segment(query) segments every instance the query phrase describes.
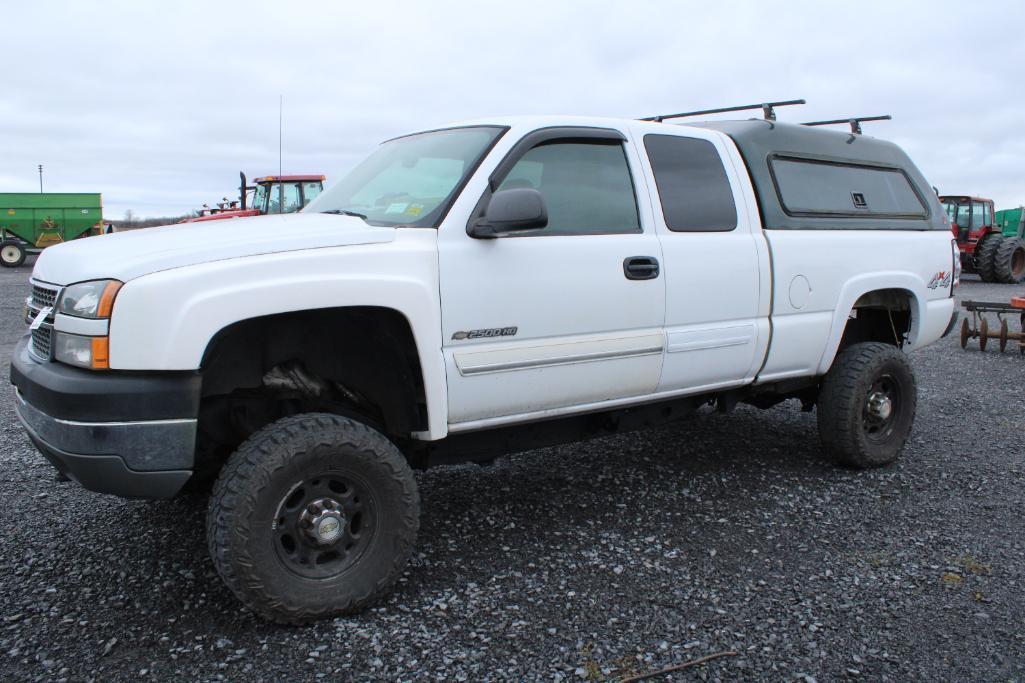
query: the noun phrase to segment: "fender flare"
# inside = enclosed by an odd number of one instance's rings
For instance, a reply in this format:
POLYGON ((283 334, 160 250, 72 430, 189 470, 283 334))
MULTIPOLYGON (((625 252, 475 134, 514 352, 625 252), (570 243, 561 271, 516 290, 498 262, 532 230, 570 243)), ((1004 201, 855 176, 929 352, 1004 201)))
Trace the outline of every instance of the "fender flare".
POLYGON ((921 323, 924 314, 926 297, 924 281, 915 274, 904 271, 892 271, 890 272, 875 272, 856 276, 847 281, 840 291, 825 349, 819 362, 817 371, 819 375, 825 374, 831 366, 839 347, 848 320, 856 302, 863 296, 873 291, 886 290, 901 290, 909 295, 911 310, 911 326, 909 332, 909 347, 914 347, 921 328, 921 323))

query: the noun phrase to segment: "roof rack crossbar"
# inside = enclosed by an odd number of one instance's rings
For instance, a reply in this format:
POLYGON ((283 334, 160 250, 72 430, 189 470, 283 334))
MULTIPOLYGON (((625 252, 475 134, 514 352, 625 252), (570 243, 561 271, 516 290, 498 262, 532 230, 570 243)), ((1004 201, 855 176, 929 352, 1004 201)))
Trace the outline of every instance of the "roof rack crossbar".
POLYGON ((882 115, 878 116, 854 117, 850 118, 809 122, 800 124, 806 126, 819 126, 843 124, 850 124, 852 134, 862 134, 861 122, 871 121, 892 120, 892 115, 882 115))
POLYGON ((711 109, 671 114, 651 116, 639 119, 643 121, 649 121, 660 122, 666 119, 690 117, 702 115, 741 111, 761 109, 766 120, 775 121, 776 117, 774 109, 775 107, 805 104, 807 100, 801 99, 795 100, 779 101, 711 109))

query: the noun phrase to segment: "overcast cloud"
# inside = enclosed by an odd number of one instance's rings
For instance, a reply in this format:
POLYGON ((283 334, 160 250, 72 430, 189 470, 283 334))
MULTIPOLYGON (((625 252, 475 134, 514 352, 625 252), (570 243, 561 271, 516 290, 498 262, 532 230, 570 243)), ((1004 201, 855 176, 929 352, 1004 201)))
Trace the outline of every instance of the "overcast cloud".
POLYGON ((322 172, 335 180, 384 138, 456 120, 502 114, 558 113, 630 117, 774 99, 807 98, 809 105, 779 111, 780 120, 795 121, 892 113, 894 121, 866 125, 867 132, 901 143, 940 192, 992 196, 1000 209, 1025 203, 1025 2, 884 2, 734 3, 380 2, 11 2, 3 8, 5 65, 0 80, 0 191, 37 191, 36 164, 43 163, 46 191, 102 191, 107 219, 120 219, 128 208, 141 216, 182 214, 236 192, 238 170, 257 176, 278 171, 278 95, 285 96, 284 172, 322 172))

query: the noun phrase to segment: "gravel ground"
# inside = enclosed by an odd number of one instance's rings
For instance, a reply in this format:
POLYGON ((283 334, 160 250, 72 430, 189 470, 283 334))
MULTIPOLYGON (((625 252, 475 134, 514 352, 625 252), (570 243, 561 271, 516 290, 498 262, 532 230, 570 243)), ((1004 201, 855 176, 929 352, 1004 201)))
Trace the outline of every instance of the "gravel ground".
MULTIPOLYGON (((73 484, 60 484, 17 426, 11 397, 0 402, 0 526, 6 530, 0 551, 0 679, 319 680, 614 680, 726 649, 740 653, 676 674, 672 680, 1025 680, 1025 528, 1022 449, 1025 361, 1016 353, 962 351, 953 337, 912 355, 920 386, 919 412, 912 440, 898 465, 867 473, 835 469, 819 455, 814 416, 789 403, 766 412, 740 407, 732 416, 702 415, 680 426, 503 458, 490 467, 445 467, 417 475, 425 509, 417 553, 397 589, 377 607, 362 615, 298 629, 267 625, 243 610, 218 579, 205 552, 202 501, 132 502, 90 493, 73 484)), ((29 266, 0 273, 0 361, 5 363, 24 327, 19 319, 29 266)), ((1005 301, 1017 288, 966 281, 961 297, 1005 301)))

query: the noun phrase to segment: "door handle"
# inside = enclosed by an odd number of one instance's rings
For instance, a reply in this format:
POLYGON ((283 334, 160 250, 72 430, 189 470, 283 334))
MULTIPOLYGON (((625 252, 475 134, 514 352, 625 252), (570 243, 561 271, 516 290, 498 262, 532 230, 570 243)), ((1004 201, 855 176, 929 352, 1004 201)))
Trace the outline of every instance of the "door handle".
POLYGON ((634 280, 645 280, 658 278, 659 272, 659 264, 657 258, 646 256, 635 256, 626 258, 623 263, 624 273, 627 279, 634 280))

